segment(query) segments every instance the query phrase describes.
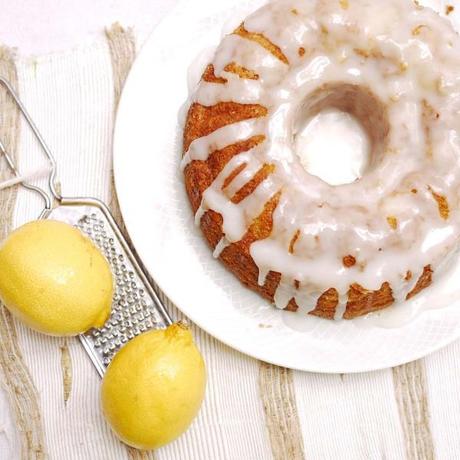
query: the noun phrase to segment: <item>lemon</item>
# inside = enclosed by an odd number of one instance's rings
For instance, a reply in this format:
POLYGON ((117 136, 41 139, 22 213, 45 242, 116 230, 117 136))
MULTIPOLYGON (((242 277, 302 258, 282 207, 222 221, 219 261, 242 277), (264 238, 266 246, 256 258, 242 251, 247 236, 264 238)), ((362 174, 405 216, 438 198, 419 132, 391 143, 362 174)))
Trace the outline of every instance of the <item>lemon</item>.
POLYGON ((91 328, 103 326, 110 313, 113 290, 113 279, 108 262, 90 239, 69 224, 50 220, 42 220, 29 223, 12 232, 0 247, 0 299, 11 312, 30 327, 38 331, 53 335, 75 335, 91 328))
POLYGON ((189 426, 200 408, 204 395, 206 383, 206 377, 204 361, 194 342, 190 330, 183 323, 176 323, 164 330, 155 330, 142 334, 131 341, 117 353, 107 370, 102 382, 101 395, 103 412, 114 432, 127 444, 140 449, 154 449, 169 443, 183 433, 189 426))

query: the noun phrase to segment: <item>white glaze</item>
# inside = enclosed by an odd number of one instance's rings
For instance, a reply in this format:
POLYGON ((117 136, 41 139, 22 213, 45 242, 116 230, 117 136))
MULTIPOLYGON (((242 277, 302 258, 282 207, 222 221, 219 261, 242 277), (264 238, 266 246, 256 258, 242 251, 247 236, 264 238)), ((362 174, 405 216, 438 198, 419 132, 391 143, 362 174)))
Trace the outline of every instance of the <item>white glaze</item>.
POLYGON ((222 215, 225 241, 231 243, 240 240, 267 200, 282 189, 282 195, 274 214, 274 225, 270 238, 251 244, 250 253, 259 269, 259 284, 263 284, 269 271, 282 272, 282 279, 275 294, 275 304, 282 309, 294 297, 302 310, 312 310, 320 294, 333 286, 338 290, 340 300, 335 319, 343 316, 349 286, 355 282, 370 290, 379 289, 383 282, 389 281, 396 301, 403 300, 427 264, 436 272, 443 260, 457 248, 460 231, 460 215, 457 209, 460 196, 459 115, 460 109, 460 41, 448 23, 431 10, 417 7, 410 1, 392 0, 378 4, 364 0, 349 0, 347 8, 341 8, 339 0, 277 0, 257 11, 244 22, 246 30, 263 34, 279 47, 289 60, 289 66, 277 59, 260 45, 235 35, 225 37, 216 52, 213 62, 216 74, 229 80, 225 85, 201 82, 191 100, 205 104, 228 101, 260 103, 269 109, 269 116, 228 126, 193 142, 183 161, 183 166, 194 159, 205 160, 212 151, 256 134, 266 134, 267 140, 257 147, 234 157, 205 192, 196 217, 198 223, 205 209, 212 209, 222 215), (335 187, 306 172, 298 158, 293 138, 298 115, 305 100, 324 84, 337 82, 369 88, 387 108, 390 127, 386 149, 381 159, 356 182, 335 187), (229 199, 266 163, 275 164, 275 171, 251 195, 236 205, 229 199), (223 70, 232 61, 259 74, 258 81, 244 80, 223 70), (447 220, 442 219, 432 191, 445 196, 449 204, 450 214, 447 220), (423 121, 424 100, 441 115, 437 121, 423 121), (227 188, 221 190, 224 181, 236 167, 243 163, 248 164, 227 188), (350 268, 344 267, 342 257, 353 254, 358 264, 350 268), (288 250, 290 241, 298 229, 300 233, 293 255, 288 250), (398 220, 398 229, 392 229, 386 221, 390 215, 398 220), (409 270, 414 275, 409 282, 404 279, 409 270), (301 46, 307 51, 303 57, 297 52, 301 46), (430 130, 429 140, 424 127, 428 122, 430 130), (300 283, 300 289, 295 288, 295 280, 300 283))

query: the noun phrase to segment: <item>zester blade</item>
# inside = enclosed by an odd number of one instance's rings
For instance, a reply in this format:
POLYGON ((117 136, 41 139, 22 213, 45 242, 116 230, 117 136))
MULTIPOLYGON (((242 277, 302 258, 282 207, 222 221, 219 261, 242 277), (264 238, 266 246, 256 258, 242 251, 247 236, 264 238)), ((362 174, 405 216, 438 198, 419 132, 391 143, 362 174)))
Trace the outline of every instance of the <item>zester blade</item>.
POLYGON ((120 233, 113 228, 113 221, 105 209, 91 203, 83 204, 62 205, 52 210, 48 218, 65 222, 74 226, 79 229, 90 238, 106 257, 111 267, 115 286, 111 316, 101 329, 93 329, 84 334, 80 335, 80 339, 101 377, 114 356, 121 347, 134 337, 150 329, 164 328, 173 323, 152 288, 142 269, 138 264, 124 239, 120 239, 120 233))

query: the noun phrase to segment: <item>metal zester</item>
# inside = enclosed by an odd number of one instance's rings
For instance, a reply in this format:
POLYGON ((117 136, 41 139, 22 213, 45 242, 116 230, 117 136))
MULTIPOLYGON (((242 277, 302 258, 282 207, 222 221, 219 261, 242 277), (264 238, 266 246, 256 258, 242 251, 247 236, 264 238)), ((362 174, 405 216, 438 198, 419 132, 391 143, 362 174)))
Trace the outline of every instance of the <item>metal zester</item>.
POLYGON ((50 164, 48 183, 49 192, 22 178, 11 156, 0 138, 0 160, 2 155, 14 177, 9 183, 19 183, 23 187, 40 195, 44 202, 44 208, 39 217, 41 220, 50 218, 68 223, 78 228, 93 240, 109 261, 115 281, 115 291, 113 299, 111 316, 101 329, 93 329, 80 336, 80 340, 100 375, 103 376, 106 368, 117 351, 129 340, 147 330, 167 327, 172 321, 166 309, 159 298, 147 276, 146 271, 133 253, 106 205, 98 199, 88 197, 84 198, 70 198, 61 196, 57 182, 57 165, 54 157, 27 111, 9 82, 0 77, 0 82, 10 94, 36 138, 50 164))

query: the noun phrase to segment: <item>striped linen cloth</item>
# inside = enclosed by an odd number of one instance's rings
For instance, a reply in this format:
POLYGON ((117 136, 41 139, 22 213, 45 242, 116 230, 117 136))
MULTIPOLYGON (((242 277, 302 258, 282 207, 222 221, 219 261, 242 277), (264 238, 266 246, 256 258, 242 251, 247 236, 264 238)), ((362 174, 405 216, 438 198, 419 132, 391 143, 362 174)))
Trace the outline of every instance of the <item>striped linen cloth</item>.
MULTIPOLYGON (((155 452, 141 453, 120 443, 103 420, 99 404, 100 379, 77 339, 50 338, 31 331, 13 319, 6 309, 0 306, 0 459, 108 460, 117 459, 197 460, 410 459, 460 459, 460 341, 424 359, 392 369, 359 375, 324 375, 298 372, 263 363, 232 350, 196 327, 194 333, 207 364, 209 378, 206 399, 199 415, 188 432, 173 443, 155 452)), ((18 91, 56 156, 64 195, 95 196, 109 203, 115 215, 120 218, 113 186, 111 156, 114 115, 123 84, 135 56, 138 45, 133 31, 115 24, 107 29, 104 40, 67 52, 29 59, 18 57, 7 47, 0 47, 0 75, 7 77, 18 91)), ((32 136, 2 89, 0 93, 0 136, 25 172, 44 166, 41 154, 32 136)), ((36 197, 16 188, 0 191, 0 240, 18 225, 37 216, 41 205, 36 197)), ((0 161, 0 182, 8 176, 5 164, 0 161)), ((174 318, 182 318, 181 313, 168 303, 174 318)))

